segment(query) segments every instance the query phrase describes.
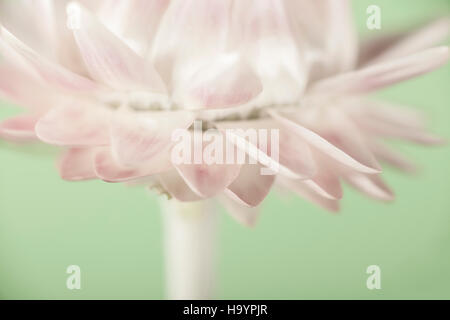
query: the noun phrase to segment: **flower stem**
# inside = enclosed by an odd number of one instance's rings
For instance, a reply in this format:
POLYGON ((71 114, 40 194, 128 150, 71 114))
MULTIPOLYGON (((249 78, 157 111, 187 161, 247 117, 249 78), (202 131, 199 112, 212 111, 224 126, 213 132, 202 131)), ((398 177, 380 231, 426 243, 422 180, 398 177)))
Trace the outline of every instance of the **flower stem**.
POLYGON ((215 266, 215 252, 217 219, 216 212, 210 210, 211 203, 204 201, 188 203, 182 203, 175 200, 162 200, 162 208, 165 230, 165 260, 166 282, 167 298, 172 299, 211 299, 214 290, 215 266))

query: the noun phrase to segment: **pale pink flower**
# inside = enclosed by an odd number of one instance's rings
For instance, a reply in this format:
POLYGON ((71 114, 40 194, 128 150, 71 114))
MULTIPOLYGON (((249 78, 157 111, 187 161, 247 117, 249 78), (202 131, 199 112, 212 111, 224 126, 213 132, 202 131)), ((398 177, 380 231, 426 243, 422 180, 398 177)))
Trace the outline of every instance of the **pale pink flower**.
MULTIPOLYGON (((379 160, 409 172, 414 166, 379 141, 385 138, 399 138, 418 143, 433 144, 441 141, 425 131, 421 117, 410 111, 365 99, 366 94, 435 69, 448 61, 448 47, 427 48, 446 38, 449 30, 449 20, 441 20, 413 33, 359 46, 347 1, 273 0, 169 0, 83 1, 75 2, 38 0, 34 1, 0 1, 1 37, 0 89, 5 98, 27 108, 27 113, 1 122, 0 133, 5 139, 38 140, 67 149, 59 162, 60 175, 67 180, 100 179, 111 182, 144 183, 181 201, 193 201, 216 197, 224 201, 233 216, 243 223, 252 224, 256 217, 256 208, 268 194, 275 182, 332 211, 338 210, 342 194, 341 181, 347 182, 368 195, 381 200, 392 200, 393 193, 380 177, 379 160), (170 160, 172 130, 190 127, 196 118, 222 130, 229 128, 276 128, 280 130, 279 176, 260 175, 261 164, 196 164, 173 165, 170 160)), ((266 158, 274 162, 269 151, 266 158)), ((249 157, 257 158, 255 150, 249 157)))

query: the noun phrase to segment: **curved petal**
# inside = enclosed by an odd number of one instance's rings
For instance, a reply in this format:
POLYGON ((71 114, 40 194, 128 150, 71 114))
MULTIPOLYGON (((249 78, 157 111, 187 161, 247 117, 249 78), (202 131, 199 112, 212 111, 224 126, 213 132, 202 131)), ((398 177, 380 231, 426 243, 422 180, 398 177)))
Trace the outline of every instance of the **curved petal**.
POLYGON ((241 205, 246 206, 255 207, 259 205, 269 193, 275 180, 275 175, 262 175, 261 172, 262 166, 257 164, 246 164, 242 166, 238 177, 230 184, 225 192, 228 196, 241 205))
POLYGON ((24 1, 16 1, 2 0, 0 3, 0 21, 20 39, 29 46, 41 54, 49 58, 54 58, 56 53, 55 48, 56 37, 55 14, 52 0, 24 1))
POLYGON ((151 161, 154 157, 163 152, 168 152, 174 143, 173 136, 177 129, 186 129, 190 127, 195 117, 189 112, 179 111, 173 112, 143 112, 136 115, 132 114, 117 113, 112 122, 111 135, 111 145, 115 159, 122 165, 127 166, 139 166, 146 162, 151 161))
POLYGON ((143 178, 169 170, 172 167, 169 160, 169 154, 161 154, 139 167, 129 167, 121 166, 114 158, 109 148, 100 151, 96 153, 94 162, 95 172, 100 179, 110 182, 119 182, 130 181, 143 178))
POLYGON ((95 148, 71 148, 62 156, 58 164, 61 177, 65 180, 72 181, 78 181, 94 179, 96 178, 96 176, 93 163, 96 150, 95 148))
POLYGON ((303 181, 293 180, 283 178, 276 181, 282 187, 289 190, 310 201, 331 212, 339 212, 340 208, 339 200, 331 199, 329 197, 325 197, 312 188, 307 184, 306 185, 303 181))
POLYGON ((26 114, 7 119, 0 122, 0 136, 5 139, 17 141, 33 141, 37 140, 35 132, 35 125, 39 118, 34 115, 30 115, 26 114))
POLYGON ((288 14, 282 1, 276 0, 249 0, 247 1, 235 1, 232 8, 230 38, 231 46, 242 52, 245 58, 249 61, 261 80, 264 89, 258 99, 258 103, 263 105, 291 103, 299 98, 306 86, 308 70, 305 58, 295 42, 288 18, 288 14))
POLYGON ((360 127, 366 132, 379 137, 388 138, 396 138, 405 140, 420 144, 427 145, 440 145, 445 143, 445 140, 431 133, 429 133, 424 129, 409 127, 403 127, 396 124, 391 123, 384 121, 378 121, 374 118, 368 118, 364 117, 359 119, 358 123, 360 127))
POLYGON ((228 40, 229 22, 229 16, 232 0, 171 0, 169 6, 162 19, 155 37, 151 55, 156 67, 169 87, 180 80, 184 81, 195 73, 201 65, 211 57, 224 52, 228 40))
POLYGON ((306 179, 315 174, 315 164, 309 146, 302 141, 294 137, 286 130, 277 125, 276 121, 263 119, 263 120, 228 122, 218 122, 214 124, 220 129, 227 139, 228 143, 235 145, 238 151, 247 154, 252 163, 259 163, 264 166, 275 172, 290 178, 297 179, 306 179))
POLYGON ((323 155, 318 152, 314 152, 314 157, 317 163, 317 173, 310 179, 303 181, 308 187, 316 192, 323 197, 336 200, 342 198, 343 194, 342 187, 340 182, 339 177, 342 171, 336 164, 331 162, 327 157, 323 155))
MULTIPOLYGON (((72 72, 69 70, 45 58, 34 51, 19 40, 7 30, 3 26, 0 29, 0 47, 7 47, 29 65, 39 75, 42 80, 51 85, 63 90, 67 90, 71 92, 76 92, 80 93, 92 92, 99 89, 95 83, 88 79, 72 72)), ((11 60, 12 63, 17 63, 17 60, 11 60)))
POLYGON ((36 112, 39 112, 51 108, 60 98, 57 94, 41 84, 30 74, 12 65, 6 64, 0 64, 0 93, 5 99, 18 104, 22 107, 29 108, 36 112))
POLYGON ((400 37, 395 37, 395 41, 388 43, 391 44, 387 46, 377 55, 372 57, 368 62, 370 64, 379 62, 412 54, 419 51, 424 50, 430 47, 434 46, 447 39, 450 34, 450 18, 446 17, 447 18, 441 18, 426 25, 420 28, 404 34, 400 37))
POLYGON ((191 150, 190 154, 194 155, 193 159, 185 159, 179 163, 174 163, 174 165, 180 175, 191 189, 200 196, 207 198, 214 196, 221 192, 233 182, 239 174, 241 165, 236 162, 226 163, 225 158, 226 147, 224 142, 225 138, 218 130, 210 130, 206 132, 210 135, 208 136, 202 132, 202 141, 197 144, 195 133, 192 133, 192 137, 189 144, 185 146, 191 150), (197 159, 196 155, 201 155, 201 159, 197 159))
POLYGON ((98 14, 102 22, 111 30, 122 39, 137 52, 144 54, 148 51, 163 15, 171 0, 118 0, 102 0, 98 14))
POLYGON ((354 159, 368 167, 381 171, 381 167, 367 145, 366 139, 363 133, 345 113, 340 110, 330 108, 324 117, 327 122, 326 128, 321 129, 320 134, 325 138, 354 159))
POLYGON ((73 2, 68 6, 69 18, 73 20, 72 25, 73 33, 87 67, 92 77, 99 81, 116 89, 121 90, 147 90, 162 93, 166 92, 165 86, 157 72, 153 68, 145 59, 139 56, 130 48, 118 38, 109 31, 89 12, 79 4, 73 2))
POLYGON ((311 89, 311 94, 325 94, 329 95, 350 94, 361 94, 370 92, 381 89, 390 85, 410 79, 432 71, 446 63, 449 58, 449 51, 448 47, 437 47, 408 56, 372 65, 363 69, 335 76, 318 82, 311 89))
POLYGON ((378 143, 374 141, 369 142, 369 146, 374 154, 380 161, 384 162, 393 167, 408 173, 413 173, 417 172, 418 168, 413 162, 408 159, 406 159, 403 155, 381 143, 378 143))
POLYGON ((88 106, 84 107, 80 106, 69 105, 54 108, 47 112, 37 123, 35 128, 38 138, 47 143, 56 145, 67 146, 97 146, 109 144, 109 113, 95 106, 88 106))
POLYGON ((240 165, 226 164, 213 164, 209 165, 205 164, 184 164, 175 166, 179 174, 193 191, 201 197, 206 198, 212 197, 225 190, 236 178, 239 174, 240 169, 240 165))
POLYGON ((204 199, 196 194, 184 181, 180 176, 176 170, 172 170, 167 172, 166 172, 159 175, 159 180, 161 184, 167 192, 178 200, 183 202, 198 201, 204 199))
POLYGON ((314 132, 291 120, 288 115, 283 115, 282 113, 274 111, 269 111, 270 115, 284 125, 314 148, 320 151, 326 155, 334 159, 345 166, 357 171, 370 174, 379 173, 378 169, 369 167, 361 163, 320 136, 314 132))
POLYGON ((359 174, 355 174, 353 175, 349 175, 345 177, 345 180, 351 185, 359 191, 377 200, 386 201, 390 201, 394 200, 394 194, 392 191, 383 181, 378 175, 371 175, 371 176, 359 174))
POLYGON ((208 108, 206 109, 227 108, 237 106, 247 103, 261 93, 262 87, 260 80, 253 71, 239 56, 232 54, 220 56, 212 62, 207 64, 197 71, 192 77, 188 79, 188 84, 178 89, 181 90, 181 98, 175 99, 179 100, 179 104, 191 109, 208 108))

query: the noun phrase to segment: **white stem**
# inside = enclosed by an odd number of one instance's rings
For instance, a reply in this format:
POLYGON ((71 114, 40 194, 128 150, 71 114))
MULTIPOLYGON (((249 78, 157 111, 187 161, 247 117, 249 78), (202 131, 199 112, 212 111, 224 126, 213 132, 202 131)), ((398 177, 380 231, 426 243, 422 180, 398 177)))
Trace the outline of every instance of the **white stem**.
POLYGON ((167 295, 169 299, 211 299, 214 290, 215 266, 216 235, 217 221, 216 212, 210 210, 211 204, 203 201, 190 203, 181 203, 174 199, 172 200, 163 200, 162 205, 162 211, 165 228, 165 267, 166 275, 167 295))

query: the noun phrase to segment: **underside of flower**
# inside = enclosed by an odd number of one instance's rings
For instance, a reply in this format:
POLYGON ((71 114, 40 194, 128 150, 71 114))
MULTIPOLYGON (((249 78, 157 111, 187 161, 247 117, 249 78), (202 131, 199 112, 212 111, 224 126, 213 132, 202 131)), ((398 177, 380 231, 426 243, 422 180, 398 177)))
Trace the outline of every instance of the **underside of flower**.
MULTIPOLYGON (((442 19, 394 39, 359 44, 353 25, 349 1, 319 0, 206 0, 62 1, 0 1, 0 91, 3 97, 25 108, 28 112, 0 123, 0 137, 12 140, 39 141, 65 148, 59 163, 61 175, 66 180, 101 179, 110 182, 140 184, 181 201, 194 201, 216 198, 233 210, 236 217, 251 216, 275 184, 333 211, 337 211, 342 193, 341 182, 345 182, 373 198, 384 201, 393 200, 394 194, 381 178, 381 162, 408 172, 414 170, 414 165, 383 143, 385 139, 399 139, 426 145, 440 144, 442 140, 426 131, 422 116, 410 109, 369 99, 368 94, 433 70, 448 62, 449 50, 444 46, 432 47, 447 38, 450 28, 449 19, 442 19), (173 133, 182 129, 195 142, 195 121, 201 121, 200 131, 230 142, 244 154, 245 163, 206 163, 202 162, 172 163, 171 155, 176 144, 173 133), (276 130, 278 137, 264 135, 265 141, 250 139, 246 130, 269 130, 276 130), (261 174, 261 169, 276 168, 275 174, 261 174)), ((204 141, 191 149, 199 148, 202 155, 211 145, 204 141)))

